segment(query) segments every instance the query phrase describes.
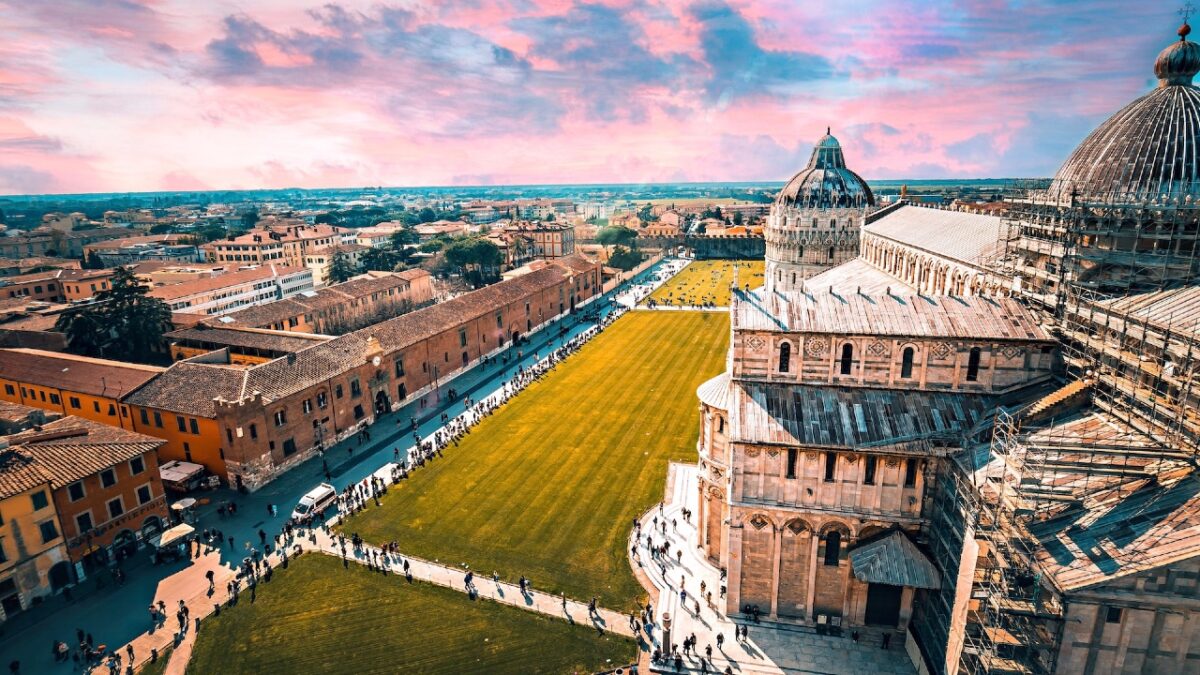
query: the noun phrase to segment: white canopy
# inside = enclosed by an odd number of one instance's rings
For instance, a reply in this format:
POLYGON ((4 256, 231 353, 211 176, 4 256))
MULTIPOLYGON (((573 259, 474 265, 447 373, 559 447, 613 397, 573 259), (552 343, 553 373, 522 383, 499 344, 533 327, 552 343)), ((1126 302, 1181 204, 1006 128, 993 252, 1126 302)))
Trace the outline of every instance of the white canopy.
POLYGON ((205 469, 203 465, 188 462, 176 461, 171 461, 159 466, 161 479, 166 482, 177 483, 183 483, 203 473, 205 469))
POLYGON ((183 523, 175 526, 152 538, 150 543, 157 548, 164 548, 176 543, 185 537, 191 534, 196 530, 190 525, 183 523))

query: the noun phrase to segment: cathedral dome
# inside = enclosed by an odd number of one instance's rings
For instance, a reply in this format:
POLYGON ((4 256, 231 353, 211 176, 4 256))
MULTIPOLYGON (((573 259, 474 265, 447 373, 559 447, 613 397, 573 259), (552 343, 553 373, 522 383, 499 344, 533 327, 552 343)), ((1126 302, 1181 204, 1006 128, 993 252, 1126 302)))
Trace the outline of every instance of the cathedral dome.
POLYGON ((789 180, 777 197, 775 203, 777 207, 797 206, 803 208, 825 208, 874 206, 875 201, 872 191, 862 178, 847 168, 840 143, 831 135, 827 132, 818 142, 814 148, 808 165, 789 180))
POLYGON ((1113 199, 1124 201, 1185 196, 1200 197, 1200 91, 1191 81, 1200 69, 1200 45, 1185 39, 1191 28, 1185 24, 1179 31, 1180 39, 1159 54, 1154 67, 1159 83, 1157 88, 1130 103, 1099 126, 1076 148, 1054 177, 1049 192, 1060 197, 1074 195, 1087 199, 1113 199))

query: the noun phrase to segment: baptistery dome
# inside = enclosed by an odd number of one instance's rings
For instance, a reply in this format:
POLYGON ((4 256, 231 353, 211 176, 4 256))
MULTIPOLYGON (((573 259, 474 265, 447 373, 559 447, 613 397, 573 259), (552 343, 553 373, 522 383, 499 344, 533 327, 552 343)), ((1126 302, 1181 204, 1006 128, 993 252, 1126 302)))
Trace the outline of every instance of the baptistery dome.
POLYGON ((764 234, 766 249, 767 286, 770 291, 789 292, 803 289, 804 280, 834 266, 853 259, 858 256, 859 230, 866 214, 875 204, 874 195, 865 181, 847 167, 841 145, 826 129, 826 134, 816 143, 807 166, 792 177, 777 196, 769 214, 764 234))
POLYGON ((810 207, 873 206, 875 202, 872 191, 862 178, 847 168, 840 142, 828 132, 820 139, 814 148, 807 166, 792 177, 776 198, 776 205, 810 207))
POLYGON ((1200 68, 1200 45, 1185 39, 1191 28, 1185 24, 1179 31, 1180 39, 1162 51, 1155 62, 1154 71, 1159 80, 1157 88, 1127 105, 1094 130, 1073 152, 1054 177, 1050 190, 1053 195, 1105 201, 1160 200, 1164 197, 1200 196, 1200 90, 1191 83, 1200 68))

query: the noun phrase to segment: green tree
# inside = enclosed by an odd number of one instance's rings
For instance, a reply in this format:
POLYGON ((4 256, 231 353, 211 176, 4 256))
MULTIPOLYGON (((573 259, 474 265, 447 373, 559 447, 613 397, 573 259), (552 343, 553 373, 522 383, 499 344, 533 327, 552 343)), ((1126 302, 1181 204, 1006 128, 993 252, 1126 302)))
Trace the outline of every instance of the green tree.
POLYGON ((142 285, 127 267, 117 267, 114 272, 109 289, 97 294, 92 303, 64 312, 56 322, 55 329, 66 334, 70 351, 89 356, 97 356, 119 360, 142 361, 161 347, 163 333, 171 329, 171 310, 165 302, 147 295, 150 289, 142 285))
POLYGON ((423 207, 418 214, 419 222, 424 223, 432 222, 438 219, 438 215, 431 207, 423 207))
POLYGON ((419 237, 413 229, 407 227, 394 231, 390 238, 390 245, 393 250, 398 250, 402 249, 406 246, 418 243, 419 237))
POLYGON ((398 255, 390 249, 383 247, 375 247, 364 252, 361 258, 361 267, 364 270, 377 271, 392 271, 398 261, 398 255))
POLYGON ((241 217, 242 224, 248 229, 253 228, 260 218, 257 208, 252 208, 242 214, 241 217))
POLYGON ((335 252, 330 264, 329 273, 329 280, 333 283, 341 283, 356 275, 358 271, 352 263, 349 256, 343 250, 339 250, 335 252))
POLYGON ((325 212, 317 215, 314 219, 314 224, 332 224, 337 222, 337 218, 335 214, 331 212, 325 212))
POLYGON ((630 248, 636 248, 636 243, 637 233, 630 228, 618 225, 603 227, 597 232, 596 241, 606 247, 623 246, 630 248))
POLYGON ((83 262, 82 267, 86 269, 103 269, 104 266, 97 253, 95 250, 90 250, 87 254, 83 262))
POLYGON ((744 220, 742 213, 739 211, 734 213, 733 218, 733 224, 739 226, 743 224, 744 220))
POLYGON ((485 280, 493 279, 497 276, 502 259, 502 255, 498 246, 488 239, 481 237, 469 237, 455 240, 445 247, 444 252, 446 262, 453 267, 457 268, 464 277, 472 277, 472 283, 478 286, 485 280))
POLYGON ((173 229, 173 225, 168 223, 159 223, 152 226, 149 231, 150 234, 163 234, 170 233, 173 229))

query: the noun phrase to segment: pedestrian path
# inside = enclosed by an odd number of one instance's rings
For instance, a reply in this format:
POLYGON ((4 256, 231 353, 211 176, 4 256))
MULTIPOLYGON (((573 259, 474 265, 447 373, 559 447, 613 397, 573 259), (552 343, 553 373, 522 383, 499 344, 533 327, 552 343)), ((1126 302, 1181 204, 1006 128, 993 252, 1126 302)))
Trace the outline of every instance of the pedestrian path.
MULTIPOLYGON (((820 635, 799 626, 772 626, 736 621, 722 613, 721 572, 705 556, 698 543, 696 524, 684 518, 683 508, 699 513, 697 466, 672 463, 670 467, 669 494, 661 509, 653 509, 642 517, 642 535, 637 544, 637 563, 660 594, 655 620, 660 625, 670 618, 670 645, 681 645, 685 637, 695 635, 698 654, 682 657, 684 670, 699 672, 706 647, 713 647, 708 671, 722 673, 727 668, 738 674, 833 673, 887 675, 911 675, 915 670, 906 654, 900 650, 889 651, 855 642, 846 637, 820 635), (653 560, 645 540, 651 532, 654 544, 669 543, 670 553, 666 556, 653 560), (749 629, 749 638, 743 641, 734 638, 740 626, 749 629), (718 636, 724 637, 722 646, 718 648, 718 636), (706 595, 700 594, 703 581, 706 595)), ((675 672, 673 667, 654 667, 659 672, 675 672)))
POLYGON ((494 581, 490 573, 483 570, 475 570, 471 590, 466 587, 465 576, 470 570, 465 567, 453 567, 397 553, 386 553, 377 547, 365 545, 355 551, 347 538, 344 549, 338 538, 319 530, 316 535, 317 549, 323 553, 362 565, 372 564, 377 568, 387 569, 389 573, 404 576, 404 561, 409 563, 408 572, 413 579, 472 594, 476 597, 566 620, 572 623, 591 626, 600 632, 611 633, 627 637, 638 637, 642 632, 634 632, 628 616, 599 606, 593 614, 586 603, 538 591, 529 586, 523 592, 518 584, 503 580, 494 581))

